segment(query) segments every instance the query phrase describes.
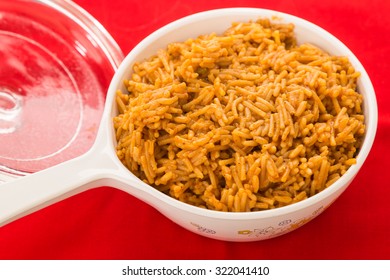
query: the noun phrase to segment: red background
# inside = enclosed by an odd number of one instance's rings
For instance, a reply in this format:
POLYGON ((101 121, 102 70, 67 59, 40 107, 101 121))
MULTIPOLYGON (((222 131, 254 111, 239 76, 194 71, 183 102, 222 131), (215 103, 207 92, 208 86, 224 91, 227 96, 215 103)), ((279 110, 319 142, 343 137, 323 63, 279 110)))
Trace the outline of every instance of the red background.
POLYGON ((150 0, 135 1, 111 0, 76 0, 75 2, 92 14, 112 35, 126 54, 141 40, 153 31, 175 19, 197 12, 215 8, 241 6, 274 9, 304 18, 322 27, 335 35, 353 51, 365 67, 371 78, 376 91, 379 108, 379 122, 377 136, 372 152, 355 180, 341 197, 321 215, 306 225, 286 235, 269 240, 249 243, 235 243, 218 241, 199 236, 183 229, 164 217, 151 207, 123 192, 109 188, 100 188, 86 192, 68 199, 0 228, 0 259, 390 259, 390 185, 387 158, 390 154, 390 97, 388 97, 390 39, 390 2, 381 0, 333 0, 329 1, 307 0, 282 1, 278 0, 224 0, 220 1, 204 0, 191 1, 169 0, 162 1, 150 0))

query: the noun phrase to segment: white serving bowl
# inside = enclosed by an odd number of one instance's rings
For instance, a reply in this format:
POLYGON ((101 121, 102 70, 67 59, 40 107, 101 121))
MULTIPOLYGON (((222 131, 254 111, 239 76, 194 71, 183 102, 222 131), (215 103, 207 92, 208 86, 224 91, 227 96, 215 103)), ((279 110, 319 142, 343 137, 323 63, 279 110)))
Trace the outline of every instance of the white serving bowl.
POLYGON ((90 188, 106 185, 121 189, 153 206, 168 218, 185 228, 198 234, 216 239, 232 241, 253 241, 267 239, 287 233, 299 227, 317 216, 336 200, 352 181, 362 166, 372 146, 375 137, 377 124, 377 107, 374 89, 365 70, 357 58, 343 43, 323 29, 307 21, 291 15, 275 11, 255 8, 229 8, 203 12, 186 17, 171 23, 154 32, 137 45, 126 57, 115 74, 109 87, 104 115, 95 145, 85 155, 60 165, 11 182, 4 192, 0 189, 0 222, 4 224, 54 202, 90 188), (294 24, 298 43, 309 42, 334 55, 347 56, 355 69, 361 73, 358 83, 358 90, 364 97, 364 109, 366 128, 366 134, 355 165, 351 166, 341 178, 325 190, 301 202, 275 209, 256 212, 231 213, 208 210, 186 204, 164 194, 143 182, 127 170, 115 155, 116 143, 112 121, 113 117, 117 115, 115 96, 118 89, 125 91, 123 80, 129 77, 134 63, 149 57, 172 42, 176 42, 214 32, 219 33, 227 29, 233 21, 244 21, 255 20, 261 17, 267 17, 294 24), (31 185, 28 194, 22 198, 17 193, 26 189, 26 185, 31 185), (2 205, 7 199, 11 201, 6 208, 2 205))

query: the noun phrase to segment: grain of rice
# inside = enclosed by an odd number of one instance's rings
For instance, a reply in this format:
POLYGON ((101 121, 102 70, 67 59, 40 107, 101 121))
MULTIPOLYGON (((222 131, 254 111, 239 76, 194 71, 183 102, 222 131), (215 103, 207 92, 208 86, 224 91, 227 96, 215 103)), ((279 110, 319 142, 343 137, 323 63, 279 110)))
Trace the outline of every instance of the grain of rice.
POLYGON ((360 76, 345 57, 332 56, 311 44, 297 45, 292 24, 273 23, 269 18, 249 22, 236 22, 222 34, 210 34, 170 44, 148 59, 134 64, 133 72, 124 83, 128 93, 118 91, 116 99, 118 114, 113 120, 117 141, 117 156, 127 168, 142 180, 163 192, 183 202, 211 210, 239 212, 246 211, 261 211, 280 207, 301 201, 320 192, 338 180, 356 160, 365 130, 362 102, 363 98, 357 91, 357 80, 360 76))

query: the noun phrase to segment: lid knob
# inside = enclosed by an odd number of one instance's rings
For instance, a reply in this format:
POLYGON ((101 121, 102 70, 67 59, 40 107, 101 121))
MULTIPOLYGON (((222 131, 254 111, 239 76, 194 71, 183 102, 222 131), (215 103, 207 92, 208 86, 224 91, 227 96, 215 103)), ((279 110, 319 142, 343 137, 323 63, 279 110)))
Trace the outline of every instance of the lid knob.
POLYGON ((22 99, 13 91, 7 88, 0 87, 0 134, 12 133, 17 129, 20 124, 20 117, 22 109, 22 99))

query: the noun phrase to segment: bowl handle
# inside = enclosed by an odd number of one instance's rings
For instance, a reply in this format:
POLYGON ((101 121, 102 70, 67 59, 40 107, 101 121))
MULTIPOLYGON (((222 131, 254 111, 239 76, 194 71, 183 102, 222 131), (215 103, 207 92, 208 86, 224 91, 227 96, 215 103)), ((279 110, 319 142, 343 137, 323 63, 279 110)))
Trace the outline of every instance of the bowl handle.
POLYGON ((47 169, 22 177, 15 179, 12 181, 0 184, 0 227, 17 219, 71 196, 91 188, 99 186, 99 180, 105 172, 97 172, 95 167, 100 161, 92 157, 91 152, 76 158, 62 163, 47 169))

